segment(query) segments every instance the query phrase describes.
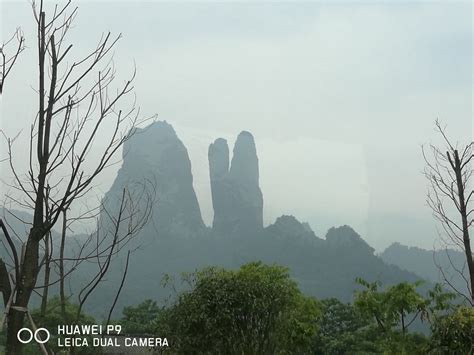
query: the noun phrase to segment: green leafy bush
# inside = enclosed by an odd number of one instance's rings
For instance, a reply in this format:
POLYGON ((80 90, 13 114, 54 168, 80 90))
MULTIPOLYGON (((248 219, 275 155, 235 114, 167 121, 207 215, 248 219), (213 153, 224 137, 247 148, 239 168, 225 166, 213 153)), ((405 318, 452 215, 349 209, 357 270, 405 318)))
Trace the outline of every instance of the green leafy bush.
POLYGON ((320 306, 316 300, 302 296, 294 281, 290 279, 287 269, 279 266, 270 266, 259 263, 249 263, 235 271, 213 268, 205 269, 196 273, 194 286, 191 291, 182 293, 174 305, 159 318, 158 327, 160 334, 168 333, 172 341, 170 346, 179 353, 246 354, 274 354, 295 353, 300 354, 311 353, 312 342, 318 329, 317 319, 320 314, 320 306))
POLYGON ((474 307, 459 306, 453 313, 441 316, 435 319, 432 326, 431 348, 434 352, 464 354, 474 354, 474 307))

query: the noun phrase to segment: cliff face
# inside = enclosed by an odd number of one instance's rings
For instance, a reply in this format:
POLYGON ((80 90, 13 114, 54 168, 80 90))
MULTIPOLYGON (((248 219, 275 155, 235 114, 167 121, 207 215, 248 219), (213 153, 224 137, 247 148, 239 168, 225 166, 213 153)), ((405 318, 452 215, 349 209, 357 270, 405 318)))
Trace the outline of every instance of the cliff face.
POLYGON ((158 237, 193 237, 200 234, 205 228, 196 196, 193 186, 193 177, 191 171, 191 165, 187 150, 176 134, 172 126, 165 121, 158 121, 143 129, 139 129, 133 137, 125 143, 123 151, 123 163, 107 196, 114 201, 121 192, 124 187, 134 190, 142 188, 144 181, 149 181, 148 188, 152 188, 156 201, 152 210, 151 220, 147 225, 155 227, 158 237))
POLYGON ((212 201, 214 213, 213 224, 213 230, 217 232, 224 232, 229 224, 233 213, 230 195, 228 188, 229 183, 228 179, 229 169, 229 151, 227 141, 221 138, 219 138, 209 146, 208 154, 210 178, 212 201))
POLYGON ((213 231, 221 235, 239 235, 244 236, 253 235, 261 231, 263 227, 263 197, 259 185, 258 159, 254 139, 249 132, 244 131, 239 134, 234 147, 232 161, 229 169, 229 151, 226 140, 220 138, 210 145, 208 153, 209 161, 212 197, 214 212, 213 231))

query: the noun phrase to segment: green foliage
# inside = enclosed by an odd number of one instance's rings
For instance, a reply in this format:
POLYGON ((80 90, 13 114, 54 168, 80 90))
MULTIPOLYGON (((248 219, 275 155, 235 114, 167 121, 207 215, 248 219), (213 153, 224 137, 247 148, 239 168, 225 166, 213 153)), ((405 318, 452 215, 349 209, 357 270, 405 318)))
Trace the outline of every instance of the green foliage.
POLYGON ((417 333, 403 333, 398 330, 394 330, 382 335, 379 331, 374 331, 374 336, 372 341, 376 349, 375 353, 379 354, 396 355, 402 354, 407 355, 426 354, 428 340, 424 335, 417 333))
POLYGON ((356 282, 365 287, 362 291, 358 291, 355 296, 354 305, 360 313, 374 318, 381 329, 383 331, 390 329, 394 322, 393 315, 389 313, 387 307, 385 307, 386 295, 378 290, 380 285, 378 282, 369 283, 362 279, 356 279, 356 282))
POLYGON ((356 293, 354 303, 343 303, 336 299, 328 299, 318 302, 314 299, 303 296, 289 276, 287 268, 256 263, 249 263, 234 271, 215 268, 208 268, 192 274, 185 274, 182 279, 190 286, 190 290, 179 294, 174 304, 168 308, 160 308, 155 302, 148 300, 134 307, 126 307, 121 322, 125 331, 131 334, 145 334, 167 337, 170 342, 170 353, 232 354, 423 354, 432 351, 436 353, 463 353, 470 349, 467 344, 472 340, 473 318, 472 309, 459 309, 451 315, 453 295, 443 291, 442 286, 436 285, 425 298, 416 290, 420 283, 401 283, 380 290, 380 283, 370 283, 360 279, 356 280, 364 288, 356 293), (434 321, 433 339, 407 330, 415 319, 434 321))
POLYGON ((433 323, 432 327, 431 348, 434 352, 445 353, 468 354, 474 354, 474 308, 470 307, 460 306, 453 313, 437 317, 433 323))
POLYGON ((428 304, 427 309, 428 311, 427 316, 432 318, 436 318, 449 312, 453 312, 457 307, 453 304, 457 296, 453 293, 444 291, 441 284, 437 283, 432 289, 428 291, 428 304))
POLYGON ((290 279, 287 269, 279 266, 270 266, 259 263, 249 263, 234 271, 212 268, 205 269, 195 274, 195 284, 192 290, 181 294, 175 304, 160 317, 158 331, 162 334, 168 333, 172 340, 171 347, 180 353, 247 354, 288 353, 296 353, 300 354, 311 353, 311 344, 318 328, 317 319, 320 313, 319 304, 313 299, 304 297, 298 289, 295 282, 290 279))
POLYGON ((323 354, 415 354, 420 353, 426 343, 426 339, 422 335, 416 334, 407 334, 404 336, 400 331, 394 330, 386 332, 381 332, 380 328, 375 322, 371 314, 365 314, 351 304, 345 304, 335 299, 322 300, 323 308, 323 312, 320 323, 320 330, 315 339, 314 352, 316 355, 323 354))
MULTIPOLYGON (((31 313, 33 318, 38 325, 50 329, 57 329, 57 325, 75 324, 78 310, 78 305, 66 301, 64 315, 62 315, 60 298, 57 295, 48 300, 45 315, 41 317, 40 309, 34 309, 31 313)), ((81 313, 77 321, 78 324, 95 324, 95 319, 88 315, 81 313)))
POLYGON ((0 329, 0 355, 3 355, 6 347, 6 329, 2 329, 1 331, 0 329))
POLYGON ((136 306, 125 307, 123 311, 124 316, 119 322, 122 326, 123 332, 130 335, 153 335, 157 326, 157 321, 163 309, 157 305, 155 301, 149 300, 145 300, 145 301, 136 306))
POLYGON ((422 317, 426 314, 428 306, 430 302, 417 292, 416 288, 422 283, 420 282, 410 283, 404 282, 394 285, 383 291, 379 291, 379 283, 370 283, 360 278, 355 281, 366 288, 361 291, 356 292, 354 304, 357 309, 362 313, 373 317, 382 332, 388 332, 394 327, 399 325, 402 333, 405 333, 410 325, 415 321, 418 316, 422 317))
POLYGON ((367 328, 371 323, 369 318, 357 312, 353 305, 343 303, 336 299, 332 298, 321 301, 322 307, 322 315, 320 321, 320 328, 315 340, 315 354, 342 354, 349 351, 354 352, 358 346, 369 351, 366 345, 362 340, 367 328))
POLYGON ((383 334, 383 338, 374 337, 374 344, 377 344, 378 350, 387 353, 425 353, 431 351, 437 353, 473 353, 474 325, 474 314, 472 308, 455 308, 453 301, 457 298, 454 294, 445 292, 440 284, 436 284, 433 289, 429 290, 426 298, 416 291, 420 283, 400 283, 381 291, 378 283, 369 283, 359 278, 357 282, 365 288, 356 293, 354 304, 358 311, 373 318, 383 334), (422 321, 428 320, 431 324, 432 335, 430 340, 419 334, 407 333, 407 328, 418 318, 422 321))

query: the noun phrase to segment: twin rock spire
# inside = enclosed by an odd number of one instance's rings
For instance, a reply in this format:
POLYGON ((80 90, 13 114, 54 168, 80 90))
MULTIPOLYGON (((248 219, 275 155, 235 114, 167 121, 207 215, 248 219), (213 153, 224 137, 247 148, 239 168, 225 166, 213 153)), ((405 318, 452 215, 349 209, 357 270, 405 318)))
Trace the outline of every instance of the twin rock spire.
POLYGON ((229 165, 229 150, 226 140, 219 138, 209 146, 209 163, 214 219, 211 231, 204 225, 193 185, 190 159, 186 148, 176 134, 172 126, 165 121, 157 121, 143 129, 138 129, 135 135, 125 143, 123 151, 123 163, 111 188, 106 195, 107 204, 112 212, 119 203, 117 199, 121 194, 124 187, 130 188, 135 182, 139 183, 145 179, 156 182, 156 200, 152 213, 152 223, 147 223, 151 233, 159 238, 193 238, 212 233, 220 237, 247 236, 251 237, 259 233, 263 227, 263 199, 259 184, 258 160, 253 136, 245 131, 240 133, 235 144, 231 163, 229 165))
POLYGON ((259 174, 258 161, 254 139, 250 132, 244 131, 239 134, 234 147, 232 161, 229 168, 229 149, 226 140, 220 138, 210 145, 208 152, 212 198, 214 212, 213 229, 218 234, 228 234, 251 235, 263 229, 263 197, 259 185, 259 174))

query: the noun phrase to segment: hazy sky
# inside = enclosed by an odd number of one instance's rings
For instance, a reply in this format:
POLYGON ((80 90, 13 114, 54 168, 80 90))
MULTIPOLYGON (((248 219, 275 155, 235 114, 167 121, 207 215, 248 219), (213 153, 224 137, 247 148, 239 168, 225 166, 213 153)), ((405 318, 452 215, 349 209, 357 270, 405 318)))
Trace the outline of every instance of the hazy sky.
MULTIPOLYGON (((472 94, 473 30, 471 2, 419 2, 403 1, 381 2, 233 2, 110 2, 79 1, 79 15, 70 38, 75 45, 73 55, 89 50, 105 30, 124 34, 116 53, 115 65, 121 73, 129 74, 135 61, 138 73, 135 85, 139 104, 144 115, 154 114, 171 123, 188 149, 193 166, 194 181, 205 222, 210 225, 212 218, 206 147, 217 137, 227 138, 231 146, 240 130, 248 130, 255 136, 260 163, 260 181, 264 196, 265 223, 272 223, 280 214, 292 214, 301 220, 308 221, 320 237, 332 225, 351 224, 371 245, 380 250, 396 240, 409 245, 432 247, 436 238, 434 223, 425 202, 427 187, 422 172, 421 144, 438 141, 433 129, 434 120, 438 118, 448 125, 449 134, 462 142, 473 140, 472 94)), ((34 37, 28 1, 2 2, 1 28, 6 33, 21 25, 27 36, 28 45, 1 98, 1 128, 10 135, 29 127, 34 107, 35 63, 34 37)), ((106 192, 116 172, 113 167, 101 179, 100 190, 106 192)), ((2 176, 7 176, 6 166, 2 165, 2 176)), ((19 156, 25 151, 19 142, 19 156)))

